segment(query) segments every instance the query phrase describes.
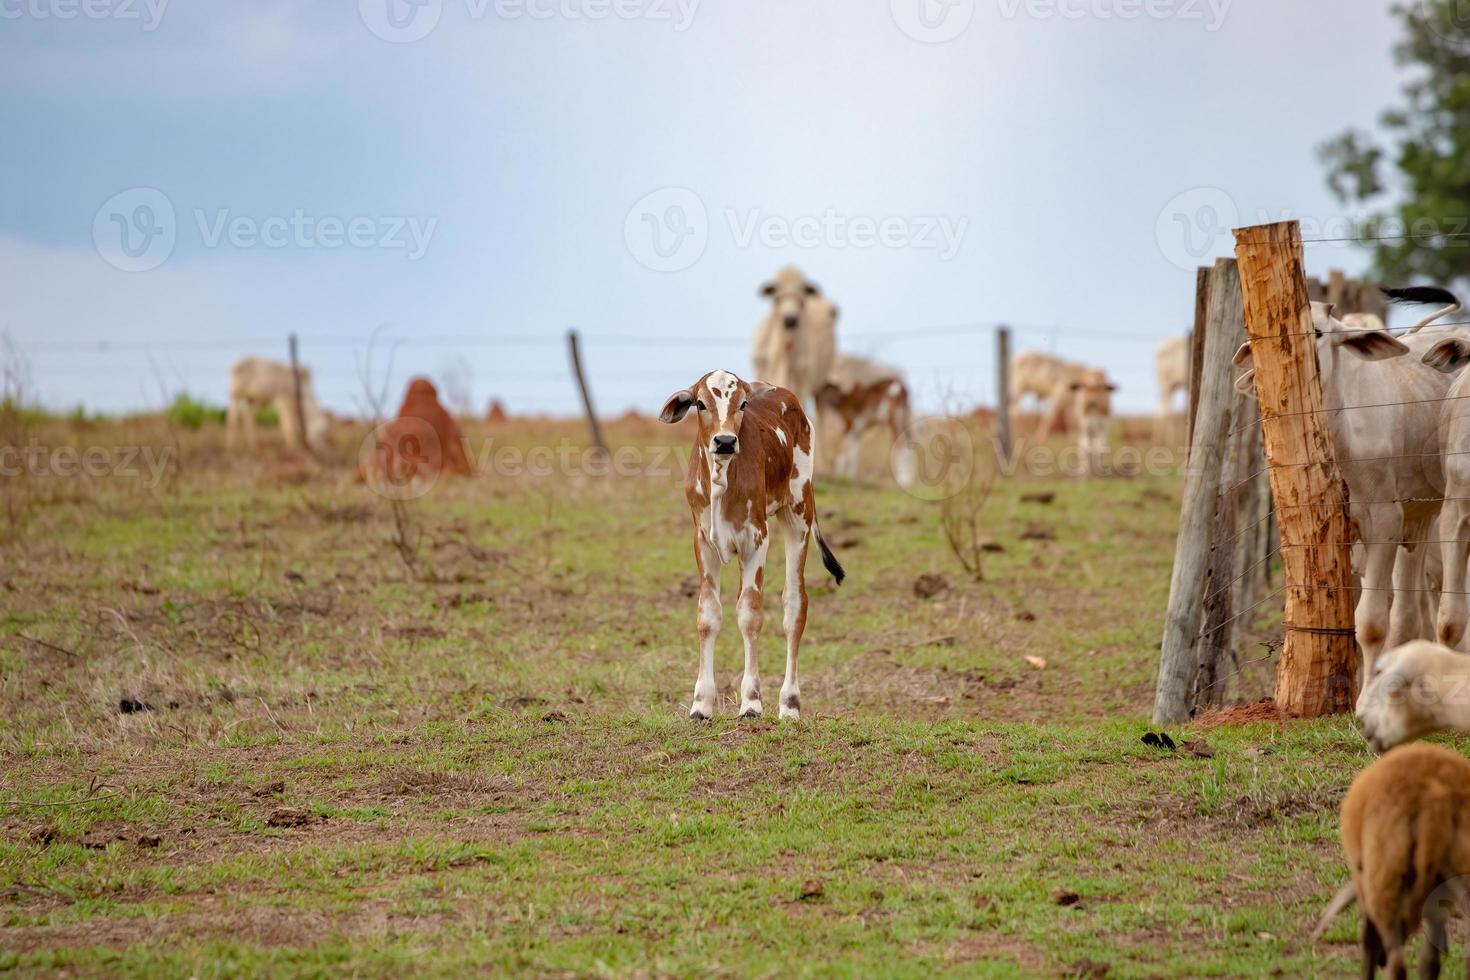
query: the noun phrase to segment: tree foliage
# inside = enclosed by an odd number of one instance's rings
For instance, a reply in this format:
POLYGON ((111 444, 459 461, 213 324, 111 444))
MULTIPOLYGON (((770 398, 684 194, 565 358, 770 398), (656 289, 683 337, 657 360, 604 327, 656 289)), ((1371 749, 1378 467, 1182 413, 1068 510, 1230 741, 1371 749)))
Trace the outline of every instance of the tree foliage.
POLYGON ((1406 281, 1417 277, 1445 283, 1470 276, 1470 0, 1418 0, 1393 6, 1405 32, 1393 51, 1398 64, 1408 72, 1401 106, 1385 111, 1379 120, 1390 147, 1385 148, 1370 134, 1349 130, 1320 146, 1319 153, 1328 170, 1327 185, 1342 203, 1362 203, 1374 209, 1359 233, 1373 253, 1375 272, 1385 281, 1406 281), (1397 204, 1382 203, 1391 192, 1397 204))

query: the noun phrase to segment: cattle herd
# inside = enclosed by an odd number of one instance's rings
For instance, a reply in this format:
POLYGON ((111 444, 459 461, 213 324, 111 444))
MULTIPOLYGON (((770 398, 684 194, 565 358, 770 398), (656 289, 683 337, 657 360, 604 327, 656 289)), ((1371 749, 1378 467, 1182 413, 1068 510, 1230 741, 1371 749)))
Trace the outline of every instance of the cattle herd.
MULTIPOLYGON (((1341 833, 1352 876, 1323 914, 1318 932, 1354 900, 1363 907, 1364 975, 1386 965, 1394 976, 1404 976, 1403 945, 1423 925, 1431 940, 1420 973, 1437 976, 1449 908, 1470 912, 1470 764, 1456 752, 1403 744, 1435 731, 1470 731, 1470 659, 1462 655, 1467 611, 1465 584, 1470 548, 1470 375, 1470 343, 1442 319, 1461 308, 1455 296, 1439 288, 1389 290, 1397 302, 1437 305, 1435 312, 1396 336, 1373 314, 1338 315, 1328 303, 1311 304, 1323 398, 1338 465, 1347 484, 1358 589, 1354 628, 1363 659, 1357 716, 1370 749, 1385 756, 1361 773, 1342 804, 1341 833)), ((819 441, 834 435, 831 470, 845 477, 858 476, 860 443, 869 429, 886 428, 893 441, 894 475, 902 486, 913 481, 917 434, 908 385, 899 369, 837 350, 839 307, 798 269, 787 265, 758 291, 769 306, 755 331, 750 378, 715 369, 669 396, 659 416, 664 423, 697 420, 686 480, 699 585, 696 618, 699 664, 689 716, 704 721, 715 714, 714 646, 723 619, 718 570, 733 559, 740 566, 735 615, 746 653, 738 714, 751 719, 764 713, 757 650, 763 623, 764 572, 772 528, 782 536, 786 565, 783 599, 786 666, 779 697, 780 719, 798 719, 801 707, 797 660, 808 612, 805 567, 809 543, 815 538, 825 568, 840 585, 845 572, 819 530, 815 490, 819 441)), ((1018 411, 1028 396, 1036 402, 1040 436, 1075 432, 1084 474, 1095 472, 1106 450, 1114 385, 1103 370, 1035 350, 1018 353, 1010 366, 1011 406, 1018 411)), ((401 481, 417 471, 471 472, 458 427, 427 379, 415 378, 396 417, 380 428, 376 450, 362 462, 362 478, 401 481)), ((254 410, 273 406, 289 445, 322 438, 326 425, 305 369, 250 356, 237 362, 230 375, 229 439, 255 441, 254 410)), ((1175 395, 1189 387, 1189 342, 1175 335, 1160 343, 1155 358, 1161 427, 1173 418, 1175 395)), ((1247 343, 1236 353, 1238 391, 1254 396, 1252 350, 1247 343)))

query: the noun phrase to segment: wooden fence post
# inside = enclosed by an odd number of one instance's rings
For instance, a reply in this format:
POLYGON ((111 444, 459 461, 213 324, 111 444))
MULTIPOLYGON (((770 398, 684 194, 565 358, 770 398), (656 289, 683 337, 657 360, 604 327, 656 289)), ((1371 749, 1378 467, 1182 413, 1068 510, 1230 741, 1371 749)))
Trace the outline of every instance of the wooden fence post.
POLYGON ((1198 267, 1197 272, 1194 318, 1189 340, 1189 381, 1186 423, 1186 447, 1193 443, 1194 420, 1198 405, 1203 354, 1203 341, 1209 306, 1210 289, 1213 271, 1211 267, 1198 267))
POLYGON ((1241 293, 1234 259, 1218 259, 1210 277, 1209 310, 1200 341, 1202 370, 1165 623, 1153 718, 1156 724, 1179 723, 1191 717, 1190 701, 1200 660, 1200 631, 1213 528, 1227 438, 1235 402, 1231 359, 1242 335, 1241 293))
POLYGON ((1305 280, 1299 223, 1285 222, 1235 230, 1247 329, 1251 338, 1256 385, 1271 486, 1279 523, 1286 590, 1285 639, 1277 673, 1276 702, 1279 709, 1290 716, 1315 717, 1352 708, 1356 666, 1348 517, 1345 488, 1337 470, 1323 408, 1313 325, 1305 280))
POLYGON ((293 427, 302 447, 310 454, 312 448, 309 440, 307 420, 305 420, 302 378, 299 360, 298 337, 294 332, 289 335, 289 350, 293 381, 293 392, 296 423, 293 427))
POLYGON ((996 327, 997 401, 996 434, 1003 457, 1008 465, 1012 455, 1013 439, 1011 419, 1010 382, 1010 330, 1006 325, 996 327))
POLYGON ((603 456, 609 455, 594 408, 589 389, 586 381, 581 358, 579 336, 576 330, 572 329, 567 333, 572 368, 580 393, 595 450, 603 456))

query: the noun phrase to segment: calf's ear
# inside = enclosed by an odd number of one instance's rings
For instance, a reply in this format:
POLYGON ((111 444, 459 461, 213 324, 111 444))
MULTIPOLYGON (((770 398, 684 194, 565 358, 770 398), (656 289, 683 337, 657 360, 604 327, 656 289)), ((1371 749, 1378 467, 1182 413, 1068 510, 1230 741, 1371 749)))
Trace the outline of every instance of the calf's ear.
POLYGON ((675 423, 679 421, 686 415, 693 403, 692 393, 686 389, 677 392, 670 396, 664 405, 659 417, 662 422, 669 423, 675 423))
POLYGON ((1424 354, 1422 362, 1444 373, 1453 373, 1470 362, 1470 342, 1460 338, 1453 338, 1439 341, 1424 354))
POLYGON ((759 288, 758 295, 764 298, 770 298, 775 295, 777 287, 774 281, 763 283, 759 288))
POLYGON ((1250 397, 1254 397, 1256 393, 1254 386, 1254 369, 1252 368, 1246 371, 1235 380, 1234 387, 1241 394, 1250 397))
POLYGON ((1335 337, 1342 337, 1339 344, 1366 360, 1380 360, 1400 356, 1410 351, 1408 346, 1385 331, 1372 330, 1358 333, 1344 334, 1336 334, 1335 337))
POLYGON ((1237 367, 1243 366, 1247 363, 1253 361, 1253 356, 1250 342, 1245 342, 1240 345, 1233 357, 1232 363, 1237 367))

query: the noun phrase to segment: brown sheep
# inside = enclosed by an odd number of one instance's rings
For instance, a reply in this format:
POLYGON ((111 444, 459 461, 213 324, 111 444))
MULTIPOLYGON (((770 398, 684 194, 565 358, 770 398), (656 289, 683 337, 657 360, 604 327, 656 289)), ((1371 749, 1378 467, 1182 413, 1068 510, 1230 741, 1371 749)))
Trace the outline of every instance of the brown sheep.
POLYGON ((1421 977, 1439 977, 1441 953, 1446 949, 1446 902, 1430 900, 1434 893, 1452 898, 1462 912, 1470 908, 1470 893, 1464 876, 1470 872, 1470 762, 1457 753, 1436 745, 1416 744, 1392 750, 1358 775, 1342 802, 1339 832, 1353 878, 1328 905, 1312 937, 1318 938, 1338 912, 1357 900, 1365 910, 1362 929, 1363 975, 1371 979, 1380 965, 1394 978, 1406 977, 1404 944, 1424 923, 1427 936, 1420 966, 1421 977))

